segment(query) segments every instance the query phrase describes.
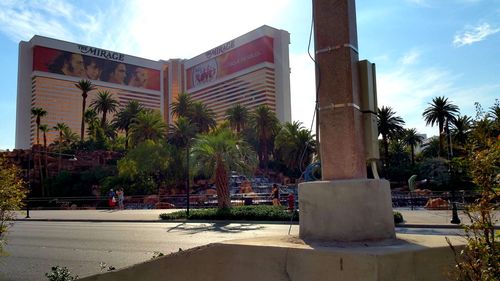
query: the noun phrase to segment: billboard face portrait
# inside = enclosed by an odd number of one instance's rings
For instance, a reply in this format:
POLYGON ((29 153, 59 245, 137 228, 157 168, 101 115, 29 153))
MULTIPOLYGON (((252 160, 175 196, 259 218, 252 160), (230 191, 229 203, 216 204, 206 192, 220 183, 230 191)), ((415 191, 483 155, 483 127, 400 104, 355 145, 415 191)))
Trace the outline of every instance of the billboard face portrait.
POLYGON ((264 62, 274 63, 274 57, 273 38, 269 37, 261 37, 218 56, 187 69, 187 75, 188 79, 187 84, 188 89, 204 85, 226 76, 240 71, 264 62))
POLYGON ((33 70, 59 74, 86 79, 101 81, 158 91, 160 90, 160 71, 153 69, 100 58, 54 49, 39 46, 35 46, 33 53, 33 70))

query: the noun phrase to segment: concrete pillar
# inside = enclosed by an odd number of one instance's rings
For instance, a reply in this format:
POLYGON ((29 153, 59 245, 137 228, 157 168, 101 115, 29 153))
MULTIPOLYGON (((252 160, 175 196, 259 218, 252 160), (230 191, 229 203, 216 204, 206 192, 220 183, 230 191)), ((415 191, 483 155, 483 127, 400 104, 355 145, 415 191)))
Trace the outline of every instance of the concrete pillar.
POLYGON ((364 140, 363 115, 360 108, 360 82, 358 64, 355 0, 313 0, 316 59, 318 65, 316 79, 319 86, 319 98, 320 146, 322 173, 322 181, 303 183, 299 185, 300 231, 299 236, 306 240, 339 241, 347 242, 390 239, 395 237, 390 188, 388 180, 367 179, 364 140))
POLYGON ((359 109, 360 99, 360 87, 357 64, 358 62, 355 0, 313 0, 314 25, 315 37, 316 61, 319 66, 316 79, 319 84, 319 98, 320 144, 323 180, 366 178, 366 165, 364 157, 362 114, 359 109))

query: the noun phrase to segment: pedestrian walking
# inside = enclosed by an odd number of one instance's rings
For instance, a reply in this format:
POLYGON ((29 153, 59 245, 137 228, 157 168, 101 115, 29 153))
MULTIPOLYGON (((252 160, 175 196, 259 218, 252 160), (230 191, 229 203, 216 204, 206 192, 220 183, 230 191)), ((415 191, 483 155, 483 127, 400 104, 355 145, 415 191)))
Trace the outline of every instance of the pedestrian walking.
POLYGON ((288 195, 287 199, 288 203, 288 209, 289 211, 293 211, 295 207, 294 204, 295 206, 295 197, 293 192, 290 192, 288 195))
POLYGON ((124 208, 124 192, 123 188, 119 188, 117 192, 118 202, 118 208, 121 210, 125 209, 124 208))
POLYGON ((279 189, 277 185, 278 184, 273 184, 271 195, 273 206, 280 206, 280 198, 279 189))
POLYGON ((116 198, 116 194, 113 189, 110 189, 108 193, 108 204, 110 209, 113 209, 115 206, 117 201, 116 198))

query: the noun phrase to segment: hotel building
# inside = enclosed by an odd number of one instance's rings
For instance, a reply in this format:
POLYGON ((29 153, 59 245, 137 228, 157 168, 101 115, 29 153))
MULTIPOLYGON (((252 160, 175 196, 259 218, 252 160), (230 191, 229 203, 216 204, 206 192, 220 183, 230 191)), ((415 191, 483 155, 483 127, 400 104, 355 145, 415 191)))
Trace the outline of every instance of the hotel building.
MULTIPOLYGON (((35 36, 28 42, 20 42, 19 51, 18 86, 16 128, 16 148, 28 148, 36 142, 36 119, 31 114, 31 108, 39 107, 49 112, 40 122, 52 127, 59 123, 66 123, 73 132, 80 132, 82 109, 81 91, 74 85, 82 79, 90 79, 97 89, 90 92, 87 98, 87 108, 95 98, 97 91, 108 90, 123 108, 129 100, 136 100, 145 107, 161 111, 166 122, 172 123, 170 105, 182 91, 192 95, 192 99, 201 101, 216 113, 218 121, 224 120, 226 109, 239 103, 251 110, 259 105, 265 104, 275 111, 280 122, 291 121, 289 66, 289 33, 265 25, 259 28, 205 52, 191 59, 174 59, 155 61, 83 45, 39 36, 35 36)), ((51 131, 47 136, 49 144, 57 138, 57 132, 51 131)))

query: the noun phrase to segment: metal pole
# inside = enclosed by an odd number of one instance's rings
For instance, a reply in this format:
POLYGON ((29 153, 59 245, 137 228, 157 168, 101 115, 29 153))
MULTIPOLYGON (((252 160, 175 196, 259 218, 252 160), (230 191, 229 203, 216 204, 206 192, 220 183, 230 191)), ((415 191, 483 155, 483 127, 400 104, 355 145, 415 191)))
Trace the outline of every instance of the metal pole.
MULTIPOLYGON (((452 146, 451 140, 451 136, 449 128, 449 118, 447 118, 446 121, 446 129, 448 144, 448 151, 449 169, 448 169, 450 180, 451 182, 452 172, 452 165, 451 163, 453 154, 451 144, 452 146)), ((450 223, 455 224, 460 224, 461 222, 458 216, 455 194, 455 186, 452 186, 451 190, 452 194, 452 218, 450 222, 450 223)))
POLYGON ((26 217, 24 218, 30 218, 30 216, 29 211, 30 213, 29 204, 29 198, 31 191, 31 181, 30 177, 31 163, 31 150, 29 155, 28 162, 28 173, 27 177, 28 181, 28 193, 26 203, 26 217))
POLYGON ((186 218, 189 217, 190 203, 189 184, 189 142, 186 147, 186 186, 186 193, 187 207, 186 218))

